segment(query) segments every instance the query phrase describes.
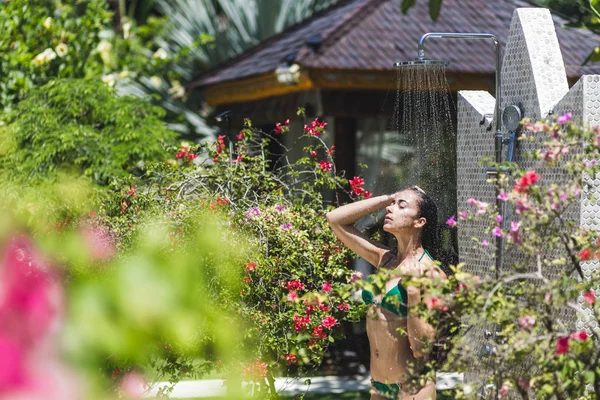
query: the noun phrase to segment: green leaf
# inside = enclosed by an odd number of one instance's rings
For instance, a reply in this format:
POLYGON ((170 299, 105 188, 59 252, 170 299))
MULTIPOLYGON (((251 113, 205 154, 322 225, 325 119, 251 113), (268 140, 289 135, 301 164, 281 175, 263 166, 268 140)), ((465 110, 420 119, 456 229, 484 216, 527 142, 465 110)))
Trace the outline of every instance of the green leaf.
POLYGON ((443 0, 429 0, 429 13, 430 17, 433 21, 437 21, 439 17, 443 0))
POLYGON ((590 7, 593 12, 599 17, 600 17, 600 0, 590 0, 590 7))
POLYGON ((587 64, 589 62, 596 62, 600 61, 600 46, 598 47, 596 47, 588 56, 585 60, 584 59, 583 65, 587 64))
POLYGON ((402 0, 401 5, 401 12, 404 14, 406 14, 410 8, 411 8, 416 4, 416 0, 402 0))

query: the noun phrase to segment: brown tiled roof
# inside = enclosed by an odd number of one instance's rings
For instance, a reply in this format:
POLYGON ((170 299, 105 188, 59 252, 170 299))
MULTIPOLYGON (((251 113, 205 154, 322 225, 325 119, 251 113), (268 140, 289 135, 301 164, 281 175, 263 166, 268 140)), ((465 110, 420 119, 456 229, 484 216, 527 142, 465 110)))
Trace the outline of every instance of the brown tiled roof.
MULTIPOLYGON (((444 0, 441 14, 438 22, 433 22, 428 15, 427 2, 421 1, 404 16, 400 11, 400 0, 342 0, 334 6, 248 50, 232 60, 207 72, 190 87, 208 86, 218 83, 261 75, 274 71, 289 56, 304 68, 321 69, 391 70, 394 62, 415 59, 417 55, 417 41, 424 32, 486 32, 495 34, 503 47, 507 38, 511 20, 515 8, 533 6, 525 0, 444 0), (318 48, 312 47, 306 43, 307 39, 319 34, 322 42, 318 48)), ((492 43, 488 41, 447 40, 428 40, 425 47, 427 58, 449 60, 448 72, 491 74, 494 70, 494 56, 492 43)), ((567 21, 553 14, 558 38, 569 77, 577 77, 585 73, 600 73, 600 64, 580 66, 593 48, 600 43, 600 36, 589 31, 562 27, 567 21)))

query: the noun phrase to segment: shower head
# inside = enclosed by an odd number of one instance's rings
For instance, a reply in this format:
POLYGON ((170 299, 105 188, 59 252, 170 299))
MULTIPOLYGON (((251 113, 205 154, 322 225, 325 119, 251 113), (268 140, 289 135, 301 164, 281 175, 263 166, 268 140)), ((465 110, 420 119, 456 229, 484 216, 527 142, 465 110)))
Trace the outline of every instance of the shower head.
POLYGON ((411 66, 415 67, 420 66, 426 67, 427 66, 447 66, 448 64, 449 63, 443 60, 434 60, 422 59, 418 58, 414 60, 398 62, 394 63, 394 67, 402 67, 411 66))

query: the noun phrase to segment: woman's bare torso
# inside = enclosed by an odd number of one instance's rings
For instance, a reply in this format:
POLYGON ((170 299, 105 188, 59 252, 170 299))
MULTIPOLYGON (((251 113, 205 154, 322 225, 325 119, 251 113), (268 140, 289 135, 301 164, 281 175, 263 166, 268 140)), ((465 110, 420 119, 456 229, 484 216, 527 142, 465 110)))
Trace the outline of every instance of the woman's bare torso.
MULTIPOLYGON (((422 369, 424 364, 422 359, 414 358, 407 334, 407 319, 379 306, 371 306, 367 314, 366 323, 367 333, 370 345, 371 375, 373 380, 384 383, 404 383, 413 375, 422 369)), ((403 274, 412 274, 422 269, 417 260, 405 260, 396 267, 403 274)), ((400 282, 400 278, 390 280, 386 284, 386 293, 400 282)), ((376 300, 380 303, 382 295, 376 300)))

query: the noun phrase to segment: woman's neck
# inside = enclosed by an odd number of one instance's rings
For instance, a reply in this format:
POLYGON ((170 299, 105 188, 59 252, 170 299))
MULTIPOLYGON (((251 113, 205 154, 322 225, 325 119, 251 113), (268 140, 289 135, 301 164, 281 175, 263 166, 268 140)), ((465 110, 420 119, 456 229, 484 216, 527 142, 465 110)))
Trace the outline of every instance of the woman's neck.
POLYGON ((408 258, 420 256, 424 250, 420 241, 417 236, 411 236, 409 237, 396 237, 397 240, 398 256, 401 261, 408 258))

